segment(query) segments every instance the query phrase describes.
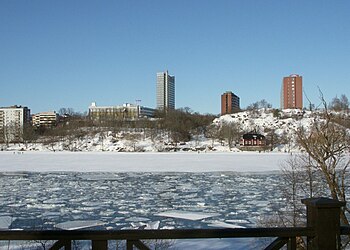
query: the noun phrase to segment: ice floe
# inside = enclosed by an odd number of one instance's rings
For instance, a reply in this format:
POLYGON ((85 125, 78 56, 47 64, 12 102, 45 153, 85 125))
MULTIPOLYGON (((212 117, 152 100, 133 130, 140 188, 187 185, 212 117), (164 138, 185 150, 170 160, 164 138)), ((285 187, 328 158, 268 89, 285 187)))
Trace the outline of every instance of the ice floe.
POLYGON ((55 227, 60 229, 67 230, 74 230, 88 228, 99 226, 101 226, 105 224, 106 223, 98 220, 92 220, 80 221, 76 220, 78 221, 69 221, 60 223, 55 225, 55 227))
POLYGON ((14 219, 15 218, 13 218, 9 216, 1 216, 0 219, 0 230, 3 229, 8 229, 11 225, 14 219))
POLYGON ((158 216, 167 217, 184 219, 189 220, 201 220, 207 218, 218 216, 221 214, 215 213, 209 213, 197 212, 183 211, 173 210, 171 211, 167 211, 156 214, 158 216))
POLYGON ((228 223, 220 221, 213 221, 215 222, 210 222, 212 223, 208 224, 208 226, 213 227, 228 228, 245 228, 245 227, 235 224, 228 223))

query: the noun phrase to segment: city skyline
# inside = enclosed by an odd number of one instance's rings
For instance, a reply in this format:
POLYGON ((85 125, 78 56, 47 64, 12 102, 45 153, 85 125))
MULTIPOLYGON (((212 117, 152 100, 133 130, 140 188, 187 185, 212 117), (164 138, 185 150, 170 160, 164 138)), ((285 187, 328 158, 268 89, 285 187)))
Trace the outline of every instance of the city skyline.
MULTIPOLYGON (((0 106, 22 105, 30 107, 33 113, 55 110, 65 107, 81 112, 87 111, 92 100, 107 105, 131 103, 141 100, 141 106, 156 107, 155 73, 168 70, 176 76, 176 108, 188 107, 201 113, 220 114, 220 95, 227 90, 233 90, 241 98, 241 108, 264 98, 276 108, 280 108, 280 87, 284 76, 294 74, 303 75, 303 89, 307 96, 317 107, 320 102, 318 88, 322 91, 326 100, 330 102, 333 97, 350 93, 350 73, 347 68, 350 63, 350 33, 347 26, 350 21, 347 11, 350 6, 349 1, 341 0, 336 2, 320 1, 227 1, 216 2, 203 0, 167 2, 157 0, 149 2, 121 1, 107 1, 103 3, 92 1, 64 1, 48 2, 40 0, 34 1, 0 1, 0 29, 2 33, 0 40, 0 106)), ((304 98, 304 106, 308 104, 304 98)))

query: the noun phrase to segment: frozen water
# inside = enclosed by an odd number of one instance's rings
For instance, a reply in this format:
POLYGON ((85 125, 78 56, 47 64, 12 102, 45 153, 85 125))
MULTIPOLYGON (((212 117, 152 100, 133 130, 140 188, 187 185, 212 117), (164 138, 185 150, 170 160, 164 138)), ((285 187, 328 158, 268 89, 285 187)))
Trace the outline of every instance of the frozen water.
POLYGON ((98 180, 118 180, 119 176, 115 173, 126 172, 195 172, 200 173, 204 172, 221 171, 257 172, 276 171, 280 171, 280 163, 289 158, 289 154, 277 153, 258 153, 250 152, 228 153, 203 153, 199 154, 189 153, 111 153, 106 152, 104 153, 91 152, 87 153, 79 152, 26 152, 20 155, 14 154, 11 152, 0 152, 0 172, 12 172, 19 171, 25 175, 27 171, 40 172, 53 172, 66 171, 89 172, 95 172, 93 175, 84 175, 83 178, 93 181, 98 180), (114 174, 104 174, 107 172, 114 172, 114 174), (96 172, 103 172, 103 174, 96 172))
POLYGON ((13 218, 9 216, 1 216, 0 219, 0 229, 8 229, 12 223, 12 222, 14 218, 13 218))
POLYGON ((218 216, 220 215, 216 213, 208 213, 196 212, 182 211, 178 211, 172 210, 174 211, 168 211, 156 214, 158 216, 168 217, 184 219, 189 220, 201 220, 207 218, 218 216))
POLYGON ((218 228, 218 227, 227 228, 245 228, 245 227, 234 224, 224 222, 220 221, 214 221, 209 224, 208 225, 208 226, 218 228))
POLYGON ((150 222, 146 223, 142 222, 137 222, 131 223, 132 227, 135 229, 158 229, 160 224, 160 221, 153 221, 155 222, 150 222))
POLYGON ((105 224, 104 222, 96 220, 89 220, 87 221, 69 221, 60 223, 55 225, 56 228, 58 228, 66 230, 75 230, 79 229, 88 228, 99 226, 101 226, 105 224))
MULTIPOLYGON (((61 154, 59 158, 54 154, 44 155, 47 166, 40 162, 36 165, 34 156, 42 157, 42 154, 26 154, 20 156, 1 154, 0 170, 5 170, 0 175, 0 218, 6 217, 15 218, 9 225, 7 221, 4 229, 38 229, 42 230, 58 228, 69 230, 88 228, 111 230, 112 229, 166 229, 228 227, 232 228, 243 227, 253 227, 260 216, 271 214, 274 204, 281 202, 281 195, 276 187, 281 184, 279 172, 262 172, 266 170, 277 170, 276 165, 265 168, 268 164, 272 165, 281 159, 281 156, 274 155, 272 162, 263 154, 257 155, 255 162, 240 166, 236 164, 250 154, 230 155, 226 154, 180 155, 158 154, 136 154, 134 160, 127 162, 129 156, 123 155, 100 154, 90 162, 90 155, 78 154, 61 154), (15 170, 24 170, 27 172, 5 172, 12 168, 3 159, 13 164, 15 170), (253 171, 253 165, 259 165, 260 161, 263 165, 260 172, 253 171), (68 156, 63 161, 61 156, 68 156), (153 157, 160 157, 160 162, 153 157), (15 161, 9 158, 18 157, 15 161), (246 170, 249 172, 233 172, 246 170), (192 167, 186 167, 189 162, 192 167), (31 168, 35 172, 28 172, 31 168), (223 159, 223 165, 219 164, 223 159)), ((195 242, 195 249, 200 249, 200 243, 205 250, 208 245, 196 241, 179 241, 178 249, 188 249, 189 245, 195 242)), ((241 242, 240 238, 232 240, 218 240, 224 249, 229 249, 233 242, 241 242)))
POLYGON ((53 225, 69 221, 101 220, 106 224, 99 227, 117 229, 134 227, 130 224, 137 222, 160 221, 159 228, 208 228, 208 222, 204 221, 206 217, 216 215, 215 220, 245 226, 254 226, 253 223, 237 222, 241 220, 256 221, 258 217, 270 214, 274 204, 282 202, 276 186, 280 185, 280 173, 246 173, 224 172, 210 172, 202 173, 174 172, 152 173, 148 172, 132 173, 118 173, 100 172, 96 173, 64 172, 43 173, 33 172, 28 172, 24 175, 0 175, 0 216, 8 216, 18 218, 8 227, 27 229, 53 229, 53 225), (166 217, 160 217, 161 212, 166 217), (103 178, 107 176, 112 178, 103 178))

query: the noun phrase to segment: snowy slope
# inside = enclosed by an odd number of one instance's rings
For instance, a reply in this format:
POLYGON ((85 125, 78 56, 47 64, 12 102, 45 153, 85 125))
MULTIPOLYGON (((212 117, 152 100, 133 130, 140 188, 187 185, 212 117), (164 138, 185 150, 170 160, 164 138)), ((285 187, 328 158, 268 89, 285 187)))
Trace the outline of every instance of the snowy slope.
POLYGON ((252 111, 246 111, 233 114, 227 115, 222 116, 214 120, 214 124, 215 124, 219 127, 226 123, 233 123, 237 124, 242 131, 247 132, 255 131, 262 134, 266 136, 269 130, 273 130, 279 136, 285 136, 289 140, 289 145, 281 145, 278 151, 292 151, 298 150, 296 143, 295 132, 298 128, 303 127, 307 129, 310 127, 313 122, 315 114, 309 111, 302 111, 295 109, 290 109, 284 110, 279 112, 279 117, 275 117, 272 109, 268 110, 261 109, 254 112, 252 111), (287 147, 291 147, 288 150, 287 147))
MULTIPOLYGON (((83 137, 75 138, 60 138, 58 142, 18 144, 11 144, 6 148, 4 144, 0 145, 0 150, 22 151, 69 151, 96 152, 101 151, 124 152, 154 152, 189 151, 217 151, 219 152, 240 151, 236 148, 230 149, 225 141, 213 140, 202 135, 194 136, 191 141, 179 143, 175 146, 169 137, 168 133, 164 132, 154 136, 149 130, 138 130, 132 131, 113 132, 111 131, 91 133, 83 137)), ((292 110, 287 110, 279 111, 278 117, 275 117, 272 109, 268 110, 261 109, 256 111, 246 111, 228 115, 225 115, 215 119, 213 123, 218 130, 225 123, 236 123, 242 132, 249 132, 254 130, 266 136, 272 129, 277 136, 285 138, 283 144, 276 145, 274 151, 285 152, 297 151, 299 150, 296 144, 295 130, 301 126, 309 128, 317 114, 309 111, 292 110)))

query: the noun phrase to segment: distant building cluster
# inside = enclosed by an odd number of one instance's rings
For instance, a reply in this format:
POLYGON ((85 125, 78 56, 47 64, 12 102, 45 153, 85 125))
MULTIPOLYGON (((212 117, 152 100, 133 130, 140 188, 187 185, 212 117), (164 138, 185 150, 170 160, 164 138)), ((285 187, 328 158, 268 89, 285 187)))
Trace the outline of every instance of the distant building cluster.
POLYGON ((156 109, 135 104, 126 103, 122 105, 118 106, 97 106, 94 101, 89 108, 89 116, 92 121, 97 122, 109 121, 118 120, 134 120, 144 118, 150 118, 154 117, 156 110, 166 111, 175 109, 175 76, 171 76, 167 71, 163 72, 158 72, 156 80, 156 109))
MULTIPOLYGON (((32 115, 31 116, 29 107, 15 106, 6 107, 0 108, 0 142, 18 142, 23 140, 24 129, 27 125, 36 128, 50 128, 56 126, 59 121, 59 116, 55 111, 43 112, 32 115)), ((89 107, 88 114, 89 119, 95 122, 100 122, 122 120, 134 120, 146 118, 151 118, 155 116, 156 109, 135 104, 126 103, 121 105, 111 106, 97 106, 94 101, 89 107)), ((157 73, 156 88, 156 102, 158 110, 166 111, 175 109, 175 76, 169 75, 168 71, 157 73)))
MULTIPOLYGON (((88 116, 92 121, 97 122, 124 120, 135 120, 145 118, 151 118, 155 116, 156 110, 167 111, 175 109, 175 76, 171 75, 167 71, 157 73, 156 82, 156 109, 135 104, 126 103, 118 106, 97 106, 94 101, 89 107, 88 116)), ((30 125, 37 128, 48 128, 56 126, 59 120, 58 114, 54 111, 37 113, 31 116, 29 107, 11 106, 0 108, 0 142, 16 142, 22 140, 25 126, 30 125)), ((302 76, 294 74, 283 78, 281 93, 281 109, 303 109, 303 103, 302 76)), ((231 91, 227 91, 221 95, 221 115, 234 113, 240 111, 240 97, 231 91)))
MULTIPOLYGON (((303 109, 303 95, 302 80, 302 76, 295 74, 291 75, 283 78, 281 92, 281 109, 303 109)), ((229 114, 241 111, 240 110, 240 98, 231 91, 227 91, 221 95, 221 115, 229 114)))

